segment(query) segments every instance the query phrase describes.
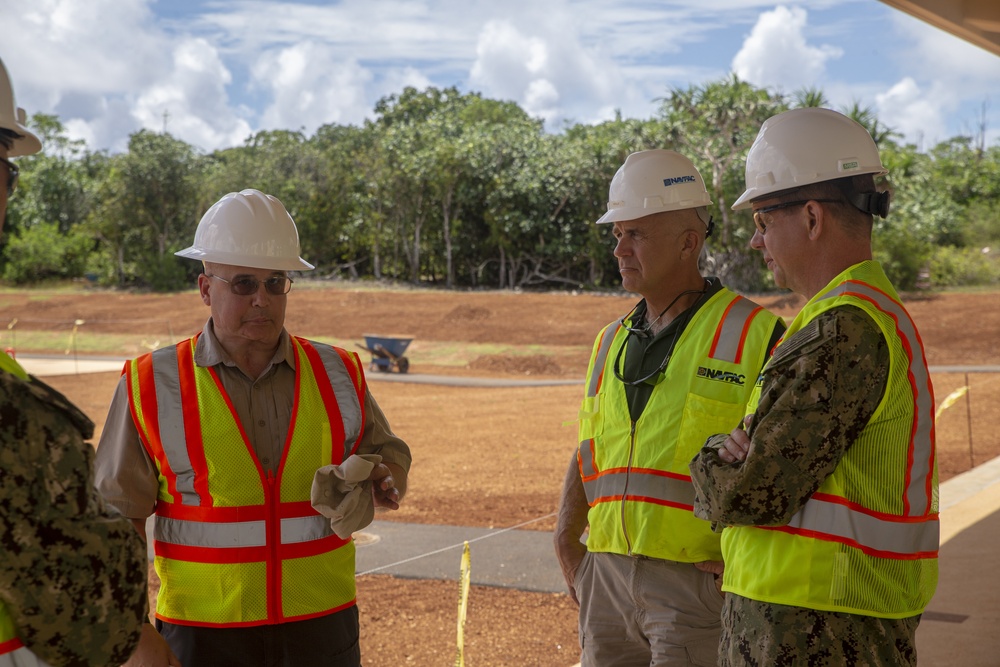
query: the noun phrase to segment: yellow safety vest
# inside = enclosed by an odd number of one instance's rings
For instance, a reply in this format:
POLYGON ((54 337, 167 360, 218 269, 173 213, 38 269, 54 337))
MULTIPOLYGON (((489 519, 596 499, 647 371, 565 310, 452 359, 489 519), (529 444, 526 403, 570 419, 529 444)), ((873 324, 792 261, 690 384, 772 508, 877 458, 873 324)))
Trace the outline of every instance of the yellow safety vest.
POLYGON ((17 636, 13 620, 9 611, 4 603, 0 601, 0 667, 16 664, 13 661, 16 657, 19 651, 26 652, 28 651, 17 636))
POLYGON ((155 615, 163 621, 183 625, 241 627, 280 623, 325 615, 356 604, 354 542, 336 537, 326 519, 310 507, 310 491, 315 470, 325 465, 340 463, 355 451, 363 429, 365 381, 358 355, 336 348, 294 337, 296 388, 291 424, 277 476, 264 473, 215 371, 193 363, 196 337, 141 357, 126 364, 131 412, 143 443, 158 469, 159 485, 155 527, 155 566, 161 582, 155 615))
POLYGON ((693 516, 694 492, 687 464, 710 435, 731 430, 739 423, 756 378, 767 357, 767 347, 778 318, 756 304, 724 288, 708 299, 695 313, 678 340, 662 381, 655 387, 639 420, 632 424, 623 383, 617 380, 612 369, 617 351, 625 344, 627 332, 619 320, 607 325, 596 340, 587 375, 587 387, 580 413, 578 465, 590 508, 588 546, 589 551, 646 556, 684 562, 721 559, 719 536, 711 531, 709 523, 693 516))
MULTIPOLYGON (((40 667, 46 667, 47 663, 40 661, 26 648, 17 636, 13 620, 9 611, 4 603, 0 601, 0 667, 5 667, 9 665, 21 664, 21 661, 28 662, 28 656, 37 661, 40 667)), ((29 379, 27 372, 12 358, 4 352, 0 351, 0 371, 7 372, 25 381, 29 379)))
MULTIPOLYGON (((836 468, 785 527, 731 527, 724 529, 722 541, 726 564, 725 589, 747 598, 770 603, 888 618, 904 618, 921 613, 936 590, 939 535, 937 474, 934 443, 934 400, 928 368, 917 329, 878 263, 869 260, 846 270, 806 304, 785 333, 783 341, 825 311, 845 304, 862 308, 880 328, 891 350, 887 392, 856 442, 851 445, 836 468)), ((759 388, 748 405, 749 414, 756 410, 759 388)))

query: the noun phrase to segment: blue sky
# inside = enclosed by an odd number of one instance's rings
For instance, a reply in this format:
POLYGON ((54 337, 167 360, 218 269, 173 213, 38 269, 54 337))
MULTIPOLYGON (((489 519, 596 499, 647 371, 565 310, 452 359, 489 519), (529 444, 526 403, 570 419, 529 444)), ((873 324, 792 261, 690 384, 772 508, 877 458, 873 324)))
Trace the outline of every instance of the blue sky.
POLYGON ((375 101, 406 86, 454 86, 493 98, 514 100, 556 132, 568 122, 593 123, 612 118, 618 109, 627 117, 650 118, 667 91, 716 80, 734 71, 751 83, 790 93, 808 86, 823 89, 835 109, 858 102, 875 110, 882 121, 922 148, 958 134, 977 135, 984 120, 989 144, 1000 142, 1000 58, 874 0, 809 0, 781 3, 747 0, 367 0, 277 2, 269 0, 0 0, 0 20, 5 28, 0 51, 14 81, 18 103, 30 112, 57 113, 72 137, 85 140, 91 149, 124 150, 129 134, 143 128, 169 132, 204 151, 241 144, 253 132, 268 129, 300 129, 310 134, 326 123, 358 124, 371 117, 375 101))

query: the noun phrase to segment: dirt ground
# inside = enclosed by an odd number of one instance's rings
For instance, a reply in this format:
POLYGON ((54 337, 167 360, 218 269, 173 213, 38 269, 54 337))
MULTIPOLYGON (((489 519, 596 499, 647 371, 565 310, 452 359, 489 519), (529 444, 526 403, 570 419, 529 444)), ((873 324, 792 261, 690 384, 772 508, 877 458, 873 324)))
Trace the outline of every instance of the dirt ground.
MULTIPOLYGON (((525 529, 552 530, 563 475, 575 447, 575 419, 582 387, 474 388, 372 381, 370 387, 398 434, 410 443, 415 458, 404 508, 381 518, 409 522, 502 528, 527 523, 525 529)), ((601 326, 627 312, 635 300, 632 296, 553 293, 448 292, 297 283, 289 298, 288 330, 299 335, 362 342, 364 333, 404 333, 415 338, 407 352, 411 373, 582 380, 593 337, 601 326)), ((194 292, 171 295, 138 295, 91 291, 41 293, 0 291, 0 345, 9 346, 15 322, 18 350, 29 349, 42 330, 68 331, 72 329, 121 337, 124 342, 117 356, 133 356, 155 339, 178 340, 199 330, 208 312, 194 292)), ((454 664, 457 584, 451 581, 417 581, 370 574, 358 580, 363 649, 366 666, 454 664)), ((483 667, 510 665, 569 666, 576 662, 576 608, 567 596, 473 586, 466 629, 466 666, 483 667)), ((949 294, 904 299, 923 337, 930 365, 998 365, 996 350, 1000 347, 1000 300, 998 293, 949 294)), ((991 426, 1000 415, 1000 373, 935 372, 936 404, 964 386, 968 391, 940 414, 937 430, 939 471, 942 481, 1000 454, 1000 437, 991 426)), ((105 373, 49 378, 101 426, 118 374, 105 373)), ((802 303, 793 296, 755 296, 755 300, 790 319, 802 303)))

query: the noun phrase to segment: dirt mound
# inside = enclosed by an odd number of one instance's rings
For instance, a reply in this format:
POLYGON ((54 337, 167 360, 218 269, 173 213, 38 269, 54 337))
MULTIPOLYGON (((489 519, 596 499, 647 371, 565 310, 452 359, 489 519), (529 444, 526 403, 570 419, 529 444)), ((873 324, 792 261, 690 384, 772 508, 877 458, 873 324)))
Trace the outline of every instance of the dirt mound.
POLYGON ((452 308, 442 320, 442 322, 450 323, 459 322, 481 322, 489 319, 492 315, 492 311, 486 308, 466 305, 462 305, 452 308))
POLYGON ((547 355, 512 356, 508 355, 485 355, 476 358, 467 365, 470 370, 491 374, 545 375, 562 375, 562 368, 547 355))

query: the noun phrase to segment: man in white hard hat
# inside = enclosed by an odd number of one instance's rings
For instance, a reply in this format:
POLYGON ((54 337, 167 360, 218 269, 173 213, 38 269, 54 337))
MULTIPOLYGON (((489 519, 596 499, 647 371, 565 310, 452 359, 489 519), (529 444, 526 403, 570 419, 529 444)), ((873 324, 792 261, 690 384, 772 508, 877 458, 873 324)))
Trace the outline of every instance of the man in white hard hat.
POLYGON ((871 251, 873 215, 888 215, 888 194, 876 191, 874 176, 885 173, 874 141, 863 127, 838 112, 805 107, 774 116, 764 123, 746 159, 746 190, 732 208, 752 208, 756 231, 750 245, 760 251, 776 282, 807 299, 763 372, 742 428, 712 437, 690 466, 697 491, 695 514, 724 526, 722 542, 726 568, 721 665, 916 665, 915 629, 937 583, 938 496, 934 446, 934 403, 929 371, 916 327, 871 251))
POLYGON ((571 596, 579 602, 582 663, 586 667, 715 665, 718 650, 722 597, 715 586, 722 573, 719 537, 691 512, 694 496, 686 464, 713 432, 739 422, 759 371, 785 327, 779 318, 721 285, 719 279, 702 277, 697 263, 712 223, 706 208, 711 204, 703 179, 689 159, 671 150, 651 150, 630 154, 611 182, 607 212, 597 222, 612 224, 623 288, 643 298, 629 313, 605 327, 597 336, 586 379, 586 392, 580 412, 579 444, 565 477, 554 544, 571 596), (585 546, 580 539, 590 529, 585 546))
MULTIPOLYGON (((121 663, 127 659, 138 643, 146 608, 145 553, 141 539, 126 519, 107 508, 93 487, 93 447, 85 441, 93 435, 94 423, 59 393, 29 374, 11 357, 0 351, 0 583, 0 665, 73 665, 121 663)), ((7 70, 0 60, 0 232, 5 219, 8 200, 17 187, 18 168, 11 159, 41 151, 39 139, 27 129, 24 109, 17 108, 7 70)))
POLYGON ((192 246, 176 254, 204 262, 198 290, 212 315, 199 335, 127 363, 116 391, 98 450, 98 485, 108 501, 141 528, 153 513, 155 564, 161 583, 155 612, 158 634, 140 645, 135 664, 161 665, 171 649, 186 667, 295 667, 360 665, 359 624, 355 596, 353 532, 370 523, 375 507, 398 509, 411 460, 407 444, 393 435, 383 414, 369 392, 358 354, 288 334, 283 325, 292 282, 289 272, 314 268, 301 257, 296 226, 280 201, 254 189, 226 195, 203 215, 192 246))

